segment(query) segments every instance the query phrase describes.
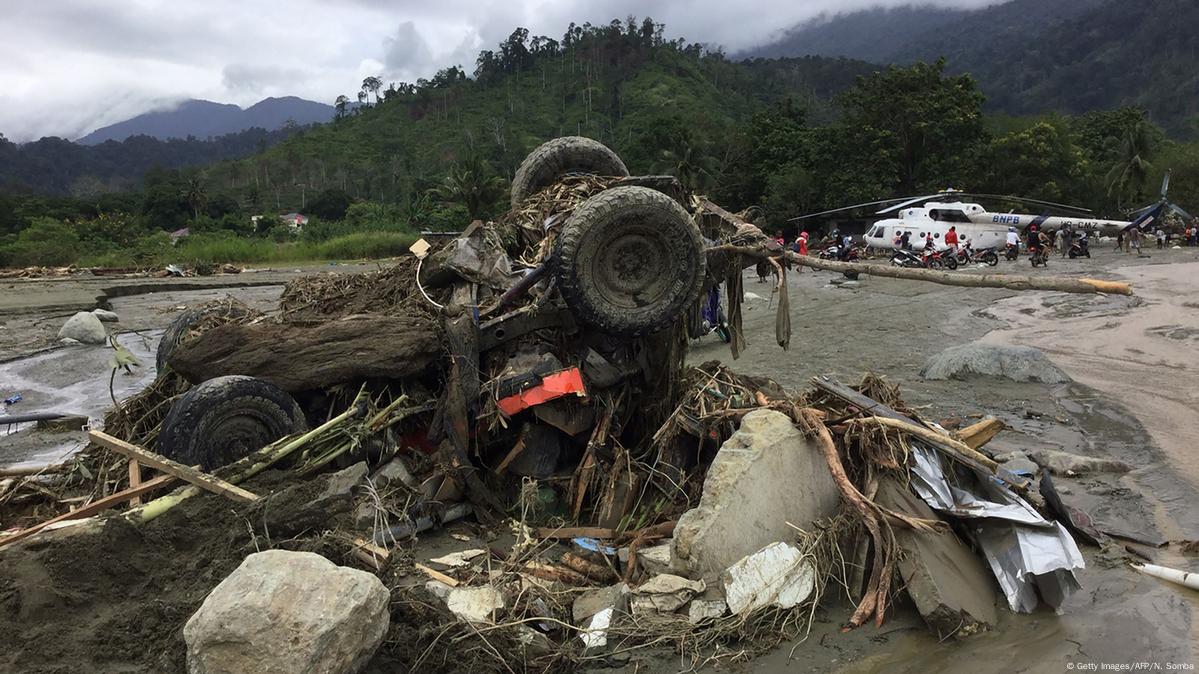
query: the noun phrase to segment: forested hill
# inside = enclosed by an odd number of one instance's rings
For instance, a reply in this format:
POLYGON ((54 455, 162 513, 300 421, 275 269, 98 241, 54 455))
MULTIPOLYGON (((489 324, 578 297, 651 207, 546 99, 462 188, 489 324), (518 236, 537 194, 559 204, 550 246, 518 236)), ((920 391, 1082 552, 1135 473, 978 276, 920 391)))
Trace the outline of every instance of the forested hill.
POLYGON ((1142 107, 1173 136, 1191 138, 1199 135, 1199 68, 1194 67, 1199 56, 1199 4, 1193 0, 1072 0, 1063 3, 1038 0, 1013 0, 974 11, 921 8, 877 9, 843 14, 798 26, 773 43, 747 52, 743 56, 798 56, 806 54, 842 55, 882 63, 904 64, 946 56, 950 72, 967 72, 973 75, 988 98, 988 109, 1016 114, 1037 114, 1052 111, 1074 114, 1129 105, 1142 107))
POLYGON ((253 158, 213 167, 208 173, 211 185, 245 201, 273 207, 303 207, 306 194, 329 188, 340 189, 354 198, 402 203, 418 200, 454 166, 480 162, 491 172, 508 179, 527 152, 545 139, 566 134, 587 135, 610 145, 637 172, 675 173, 695 184, 731 186, 746 177, 731 169, 743 152, 739 143, 750 116, 767 105, 788 97, 807 111, 807 118, 821 123, 833 117, 832 97, 877 68, 858 61, 812 57, 734 63, 700 45, 663 39, 661 25, 648 20, 639 24, 616 22, 598 27, 573 25, 561 40, 531 35, 519 28, 498 49, 481 52, 470 77, 459 67, 446 68, 430 80, 394 85, 367 106, 326 126, 314 127, 253 158))
POLYGON ((140 190, 143 175, 153 167, 178 168, 208 164, 261 152, 275 143, 298 131, 298 126, 271 131, 255 128, 205 140, 195 138, 162 140, 143 135, 135 136, 119 142, 112 139, 96 145, 83 145, 55 137, 46 137, 34 142, 17 145, 0 136, 0 192, 31 192, 86 197, 108 192, 140 190))

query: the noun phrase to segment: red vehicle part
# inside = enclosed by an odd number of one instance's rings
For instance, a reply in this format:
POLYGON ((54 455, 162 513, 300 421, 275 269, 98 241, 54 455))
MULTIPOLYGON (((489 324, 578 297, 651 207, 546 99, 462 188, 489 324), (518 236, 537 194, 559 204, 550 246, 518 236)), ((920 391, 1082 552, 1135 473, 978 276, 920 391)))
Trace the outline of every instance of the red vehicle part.
POLYGON ((503 413, 510 417, 524 410, 546 402, 572 394, 585 397, 586 392, 580 368, 574 367, 556 372, 544 375, 539 383, 512 395, 502 398, 498 402, 498 406, 503 413))

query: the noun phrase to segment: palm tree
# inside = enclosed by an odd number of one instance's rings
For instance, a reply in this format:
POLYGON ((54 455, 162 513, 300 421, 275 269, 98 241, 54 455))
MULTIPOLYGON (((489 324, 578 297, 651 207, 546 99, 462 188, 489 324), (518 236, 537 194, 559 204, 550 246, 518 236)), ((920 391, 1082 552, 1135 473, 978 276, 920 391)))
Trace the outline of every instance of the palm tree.
POLYGON ((443 204, 464 206, 471 220, 480 219, 486 210, 494 206, 504 192, 504 179, 491 173, 479 157, 474 156, 457 166, 453 167, 439 185, 429 190, 430 195, 443 204))
POLYGON ((203 182, 198 174, 194 174, 187 179, 184 188, 184 198, 193 210, 193 218, 198 221, 199 211, 207 205, 209 197, 203 182))
POLYGON ((1148 124, 1142 119, 1129 128, 1120 143, 1117 159, 1106 175, 1109 197, 1114 195, 1117 200, 1117 206, 1123 206, 1125 196, 1131 188, 1134 204, 1143 201, 1143 189, 1152 165, 1151 160, 1153 148, 1153 140, 1148 124))

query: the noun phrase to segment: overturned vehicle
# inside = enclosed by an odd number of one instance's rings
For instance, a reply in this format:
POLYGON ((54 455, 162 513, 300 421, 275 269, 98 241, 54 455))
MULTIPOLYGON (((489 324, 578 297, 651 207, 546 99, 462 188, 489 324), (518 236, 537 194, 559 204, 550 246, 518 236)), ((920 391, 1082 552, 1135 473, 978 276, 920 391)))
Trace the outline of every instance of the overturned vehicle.
MULTIPOLYGON (((358 398, 389 414, 373 426, 377 433, 344 451, 336 461, 381 460, 401 453, 429 466, 422 496, 436 502, 468 496, 493 508, 511 504, 513 480, 482 480, 478 475, 527 477, 558 484, 559 497, 573 513, 612 527, 631 514, 635 484, 607 485, 604 502, 585 510, 581 480, 620 471, 601 470, 641 459, 623 448, 643 447, 671 411, 680 386, 687 338, 706 331, 702 304, 712 304, 715 287, 740 269, 740 260, 704 248, 715 241, 766 242, 757 229, 689 194, 670 176, 630 177, 621 159, 604 145, 583 137, 563 137, 544 143, 525 159, 512 182, 512 210, 494 223, 473 222, 459 237, 435 249, 422 242, 394 267, 361 276, 321 275, 295 280, 284 290, 276 316, 261 316, 234 302, 218 302, 181 313, 167 330, 158 351, 159 387, 181 392, 166 407, 154 439, 127 428, 131 441, 154 441, 161 455, 208 470, 231 463, 283 437, 319 426, 358 398)), ((143 432, 159 422, 152 416, 141 425, 143 432)), ((674 457, 669 464, 685 470, 683 457, 674 457)))

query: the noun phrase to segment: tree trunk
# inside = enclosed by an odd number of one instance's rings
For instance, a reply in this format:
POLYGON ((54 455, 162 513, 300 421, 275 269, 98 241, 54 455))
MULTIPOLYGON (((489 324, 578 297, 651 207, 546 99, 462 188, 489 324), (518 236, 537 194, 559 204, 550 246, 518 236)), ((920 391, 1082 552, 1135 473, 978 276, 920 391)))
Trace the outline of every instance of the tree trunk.
POLYGON ((802 256, 790 251, 770 252, 762 248, 757 248, 722 245, 709 248, 707 252, 724 252, 740 254, 749 258, 760 259, 782 256, 788 261, 801 266, 838 272, 852 272, 877 276, 929 282, 952 286, 1000 288, 1019 291, 1038 290, 1077 293, 1102 293, 1132 295, 1131 286, 1126 283, 1080 278, 1053 277, 999 274, 970 274, 887 266, 876 264, 841 262, 832 260, 824 260, 814 256, 802 256))

